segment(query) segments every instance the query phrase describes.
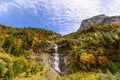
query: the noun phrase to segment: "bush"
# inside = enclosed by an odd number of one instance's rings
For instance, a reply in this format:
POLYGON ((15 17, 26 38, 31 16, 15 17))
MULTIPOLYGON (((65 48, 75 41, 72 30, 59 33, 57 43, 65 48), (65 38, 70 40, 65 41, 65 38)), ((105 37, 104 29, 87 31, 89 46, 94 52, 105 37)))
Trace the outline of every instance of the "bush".
POLYGON ((110 60, 108 67, 108 69, 112 72, 110 73, 114 73, 113 74, 119 71, 119 69, 115 63, 111 61, 110 60))
POLYGON ((3 75, 4 73, 5 63, 4 65, 1 61, 0 64, 0 77, 1 77, 5 76, 3 75))
POLYGON ((5 40, 5 36, 0 33, 0 47, 4 44, 5 40))
POLYGON ((13 69, 15 76, 14 74, 15 77, 19 74, 25 71, 26 71, 27 67, 28 67, 26 61, 23 59, 20 58, 16 59, 13 63, 13 69))
POLYGON ((3 80, 13 80, 14 76, 13 66, 11 66, 9 65, 8 69, 4 76, 3 80))

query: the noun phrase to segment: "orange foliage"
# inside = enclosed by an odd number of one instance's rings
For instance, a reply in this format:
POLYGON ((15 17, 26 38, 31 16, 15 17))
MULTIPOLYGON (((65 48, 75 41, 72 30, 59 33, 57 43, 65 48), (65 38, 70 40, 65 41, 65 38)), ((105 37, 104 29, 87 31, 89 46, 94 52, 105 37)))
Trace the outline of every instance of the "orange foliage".
POLYGON ((108 64, 108 58, 105 56, 99 56, 98 58, 98 62, 100 65, 104 65, 108 64))
POLYGON ((43 33, 41 32, 37 32, 38 35, 41 35, 43 33))
POLYGON ((0 33, 5 34, 7 34, 7 31, 5 30, 0 30, 0 33))
POLYGON ((108 23, 104 26, 108 27, 115 26, 120 27, 120 22, 111 22, 109 23, 108 23))

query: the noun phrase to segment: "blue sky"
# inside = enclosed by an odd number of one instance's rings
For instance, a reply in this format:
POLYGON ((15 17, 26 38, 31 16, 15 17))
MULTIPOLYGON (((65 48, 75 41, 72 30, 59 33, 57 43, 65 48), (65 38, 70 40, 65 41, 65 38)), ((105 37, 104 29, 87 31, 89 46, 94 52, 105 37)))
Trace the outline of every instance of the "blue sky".
POLYGON ((103 14, 110 16, 116 15, 120 15, 120 0, 0 0, 0 24, 4 24, 9 26, 18 27, 30 27, 28 26, 34 27, 38 27, 54 31, 59 33, 63 35, 76 31, 80 26, 81 21, 87 18, 89 18, 96 15, 103 14))

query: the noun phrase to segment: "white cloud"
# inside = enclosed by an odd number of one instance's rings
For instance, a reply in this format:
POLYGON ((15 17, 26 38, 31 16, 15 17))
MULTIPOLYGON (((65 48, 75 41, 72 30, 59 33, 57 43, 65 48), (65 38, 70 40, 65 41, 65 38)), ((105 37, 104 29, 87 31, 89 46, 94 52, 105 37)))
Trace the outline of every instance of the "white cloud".
POLYGON ((22 9, 23 10, 27 11, 32 15, 38 16, 38 18, 41 18, 40 15, 45 17, 42 19, 46 19, 50 21, 53 25, 53 27, 58 27, 60 33, 65 34, 72 32, 78 29, 80 25, 81 20, 97 15, 102 14, 114 15, 118 15, 120 12, 120 7, 119 9, 120 1, 118 0, 86 0, 11 0, 13 1, 0 2, 0 15, 3 15, 5 13, 9 13, 9 9, 13 7, 17 7, 22 13, 22 9))
POLYGON ((7 10, 9 6, 10 5, 12 4, 4 3, 6 4, 2 3, 0 5, 0 15, 2 11, 3 12, 7 12, 7 10))
POLYGON ((1 2, 0 3, 0 16, 1 16, 5 13, 3 12, 7 13, 10 8, 13 7, 18 7, 18 5, 17 5, 11 0, 12 2, 7 1, 1 2))
POLYGON ((102 12, 106 14, 111 16, 120 15, 120 6, 119 8, 120 4, 120 0, 106 0, 108 1, 104 3, 104 6, 102 6, 102 12))

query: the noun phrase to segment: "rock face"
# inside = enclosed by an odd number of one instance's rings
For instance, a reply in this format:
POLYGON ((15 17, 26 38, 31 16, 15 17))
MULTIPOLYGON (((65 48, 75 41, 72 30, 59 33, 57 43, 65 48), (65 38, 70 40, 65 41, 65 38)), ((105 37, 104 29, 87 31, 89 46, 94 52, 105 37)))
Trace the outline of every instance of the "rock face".
POLYGON ((81 27, 87 27, 94 24, 98 24, 102 23, 105 18, 109 18, 105 15, 103 14, 101 15, 95 16, 91 18, 84 20, 81 22, 81 27))
POLYGON ((102 22, 103 24, 111 22, 120 22, 120 16, 111 16, 113 17, 108 17, 103 20, 102 22))
POLYGON ((36 51, 40 49, 42 52, 43 53, 40 53, 38 60, 40 62, 37 62, 41 65, 48 66, 55 70, 55 71, 62 75, 65 74, 67 74, 67 67, 68 67, 67 63, 68 65, 67 60, 67 55, 62 52, 60 48, 59 50, 59 46, 56 51, 55 48, 54 43, 51 44, 46 44, 46 46, 43 46, 45 48, 42 48, 42 45, 39 45, 41 44, 35 46, 36 48, 34 49, 38 49, 36 51), (59 64, 57 64, 59 69, 61 70, 59 71, 56 71, 55 69, 55 61, 57 63, 59 64), (57 54, 57 58, 56 60, 56 56, 57 54))
POLYGON ((103 24, 111 22, 120 22, 120 16, 114 16, 110 17, 103 14, 101 15, 95 16, 93 17, 82 21, 81 24, 80 28, 87 27, 94 24, 103 24))

